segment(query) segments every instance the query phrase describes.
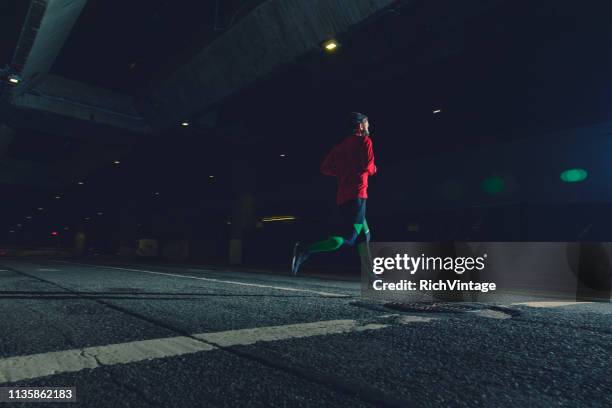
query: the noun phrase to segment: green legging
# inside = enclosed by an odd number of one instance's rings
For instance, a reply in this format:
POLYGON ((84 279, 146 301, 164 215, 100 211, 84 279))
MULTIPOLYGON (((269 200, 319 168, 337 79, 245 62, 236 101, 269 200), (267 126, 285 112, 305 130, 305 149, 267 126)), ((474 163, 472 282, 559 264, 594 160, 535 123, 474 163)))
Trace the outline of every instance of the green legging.
POLYGON ((318 241, 308 246, 307 250, 311 253, 322 252, 327 252, 334 251, 340 248, 345 243, 352 246, 355 242, 357 238, 362 232, 367 235, 369 232, 369 228, 366 220, 364 218, 364 222, 361 224, 354 224, 354 229, 355 231, 352 238, 349 240, 339 236, 330 236, 327 240, 318 241))

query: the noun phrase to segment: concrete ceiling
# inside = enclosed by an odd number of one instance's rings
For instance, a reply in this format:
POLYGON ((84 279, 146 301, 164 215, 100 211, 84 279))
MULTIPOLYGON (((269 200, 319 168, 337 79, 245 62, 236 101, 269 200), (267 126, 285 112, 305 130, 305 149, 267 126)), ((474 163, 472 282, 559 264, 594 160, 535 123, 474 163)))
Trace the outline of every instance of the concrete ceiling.
POLYGON ((191 132, 213 131, 228 143, 247 144, 257 141, 240 122, 224 123, 219 112, 231 97, 261 81, 298 63, 310 71, 311 76, 334 81, 346 72, 347 64, 320 64, 321 43, 328 38, 339 38, 347 55, 355 56, 364 51, 351 47, 351 42, 368 47, 367 63, 350 67, 363 78, 374 68, 377 72, 365 81, 355 81, 352 88, 367 87, 371 83, 406 76, 415 65, 425 65, 462 53, 466 43, 464 24, 503 4, 504 0, 473 0, 458 2, 443 0, 335 0, 306 2, 301 0, 229 0, 225 2, 185 0, 170 2, 166 0, 137 1, 127 4, 118 0, 30 0, 28 13, 23 14, 20 35, 6 33, 5 39, 17 39, 8 68, 23 79, 17 86, 0 81, 0 158, 4 171, 3 182, 46 187, 68 183, 136 146, 172 131, 185 119, 192 124, 191 132), (27 137, 28 132, 45 132, 50 137, 78 139, 92 146, 82 148, 60 166, 36 163, 25 158, 6 157, 14 140, 27 137), (170 53, 173 46, 184 50, 183 55, 168 57, 178 65, 172 68, 156 50, 170 53), (153 81, 148 85, 126 86, 141 76, 153 81), (404 54, 406 58, 386 63, 390 54, 404 54), (117 33, 109 29, 108 20, 115 15, 117 33), (180 26, 184 20, 190 27, 169 32, 167 28, 180 26), (226 11, 216 9, 214 4, 231 5, 226 11), (93 151, 106 154, 81 157, 93 151), (201 21, 191 16, 202 12, 201 21), (189 45, 180 45, 181 35, 189 45), (165 77, 159 78, 159 72, 168 72, 165 77), (41 171, 41 178, 31 176, 41 171), (144 45, 150 36, 152 44, 144 45), (226 16, 218 21, 216 15, 226 16), (388 17, 401 14, 401 18, 388 17))
MULTIPOLYGON (((160 134, 187 118, 197 123, 210 122, 210 110, 225 99, 278 68, 320 47, 324 40, 343 35, 394 4, 397 0, 336 0, 316 2, 305 2, 298 0, 270 0, 257 3, 255 9, 236 22, 236 14, 231 18, 222 33, 169 76, 144 95, 131 95, 80 82, 50 72, 88 0, 31 0, 9 69, 22 80, 18 85, 3 83, 0 119, 4 122, 0 145, 5 155, 12 140, 19 135, 19 129, 46 131, 50 137, 70 135, 79 138, 113 141, 123 138, 124 145, 114 151, 115 156, 148 134, 160 134)), ((23 162, 4 156, 0 161, 4 166, 2 181, 8 183, 22 183, 44 187, 56 186, 94 167, 99 158, 73 159, 69 165, 44 169, 34 163, 23 162), (46 175, 37 178, 37 171, 46 175)), ((113 149, 109 149, 108 156, 113 156, 113 149)))

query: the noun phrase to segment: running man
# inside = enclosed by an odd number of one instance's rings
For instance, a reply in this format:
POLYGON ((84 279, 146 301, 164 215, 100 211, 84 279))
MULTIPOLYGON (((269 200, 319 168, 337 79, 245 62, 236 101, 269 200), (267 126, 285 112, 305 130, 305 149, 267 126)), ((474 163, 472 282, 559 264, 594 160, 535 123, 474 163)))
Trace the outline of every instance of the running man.
POLYGON ((359 251, 363 266, 364 258, 369 262, 369 251, 368 244, 371 236, 366 219, 366 206, 368 182, 368 178, 377 172, 369 130, 369 123, 366 115, 353 111, 349 116, 349 123, 352 134, 331 150, 325 158, 321 166, 321 171, 324 175, 337 177, 337 196, 338 214, 336 234, 331 236, 327 239, 309 244, 296 243, 293 250, 292 271, 295 276, 304 262, 314 253, 334 251, 345 245, 352 246, 359 243, 359 251))

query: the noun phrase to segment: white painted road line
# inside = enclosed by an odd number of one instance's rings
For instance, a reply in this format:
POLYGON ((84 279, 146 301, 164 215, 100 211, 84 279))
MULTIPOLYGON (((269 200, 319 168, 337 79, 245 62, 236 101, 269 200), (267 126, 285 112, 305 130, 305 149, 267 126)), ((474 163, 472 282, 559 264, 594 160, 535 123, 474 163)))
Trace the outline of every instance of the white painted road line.
MULTIPOLYGON (((365 331, 379 330, 390 326, 389 324, 379 323, 362 324, 354 320, 333 320, 318 322, 235 330, 212 333, 193 334, 196 339, 184 336, 138 341, 63 351, 12 357, 0 359, 0 383, 14 382, 65 373, 97 368, 101 366, 123 364, 216 350, 220 347, 225 347, 300 338, 365 331)), ((416 316, 398 316, 394 324, 407 324, 431 321, 435 318, 416 316)))
POLYGON ((488 318, 497 319, 503 320, 512 318, 512 315, 498 311, 490 309, 485 309, 481 310, 475 310, 469 311, 467 312, 476 315, 480 317, 488 318))
POLYGON ((209 278, 199 277, 169 273, 152 271, 137 269, 117 267, 97 265, 76 263, 65 261, 56 261, 59 262, 75 265, 87 266, 97 268, 103 268, 121 270, 167 276, 199 280, 244 286, 271 289, 294 292, 311 293, 326 297, 349 297, 352 295, 305 289, 294 288, 282 286, 276 286, 234 281, 224 280, 213 278, 209 278))
POLYGON ((526 306, 534 308, 548 308, 568 306, 582 304, 589 304, 594 302, 582 301, 529 301, 527 302, 515 303, 511 305, 519 305, 526 306))
POLYGON ((58 272, 61 270, 57 269, 41 268, 37 268, 36 271, 47 272, 58 272))

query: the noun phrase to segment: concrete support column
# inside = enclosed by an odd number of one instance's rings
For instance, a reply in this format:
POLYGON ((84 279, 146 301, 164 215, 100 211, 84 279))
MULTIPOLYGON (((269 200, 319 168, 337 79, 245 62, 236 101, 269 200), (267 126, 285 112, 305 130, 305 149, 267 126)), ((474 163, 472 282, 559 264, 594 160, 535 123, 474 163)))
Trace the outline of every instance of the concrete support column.
POLYGON ((136 211, 128 207, 121 209, 119 216, 119 243, 118 254, 127 257, 134 255, 136 248, 136 240, 138 236, 138 224, 139 220, 135 213, 136 211))
POLYGON ((76 232, 74 236, 73 249, 73 256, 76 258, 80 258, 85 254, 86 236, 85 228, 83 224, 80 224, 78 227, 76 232))
POLYGON ((14 129, 11 128, 3 124, 0 124, 0 157, 4 156, 8 148, 14 137, 15 133, 14 129))
POLYGON ((237 159, 232 164, 232 183, 234 194, 232 209, 232 215, 230 231, 229 252, 229 263, 233 265, 239 265, 243 263, 244 258, 245 232, 255 227, 255 203, 254 196, 255 178, 254 169, 247 159, 237 159))
POLYGON ((612 251, 609 245, 603 243, 593 242, 582 242, 578 245, 580 249, 578 261, 576 301, 599 301, 610 302, 612 298, 612 251))
POLYGON ((190 258, 190 250, 189 243, 193 233, 192 229, 193 227, 191 220, 193 216, 188 208, 169 208, 159 210, 153 214, 153 226, 151 236, 156 238, 159 243, 159 253, 162 258, 177 261, 184 261, 190 258))

